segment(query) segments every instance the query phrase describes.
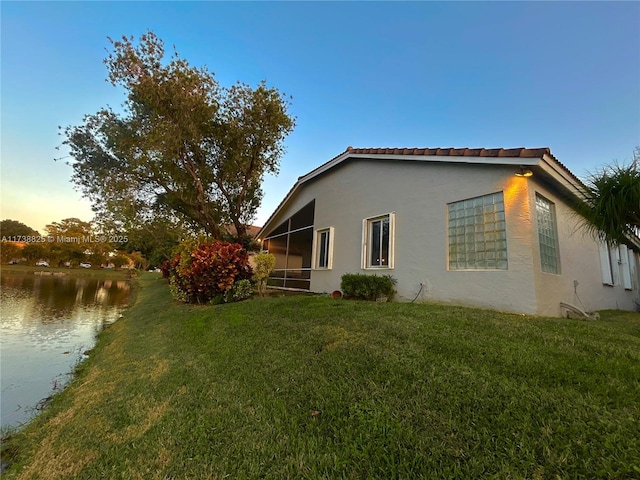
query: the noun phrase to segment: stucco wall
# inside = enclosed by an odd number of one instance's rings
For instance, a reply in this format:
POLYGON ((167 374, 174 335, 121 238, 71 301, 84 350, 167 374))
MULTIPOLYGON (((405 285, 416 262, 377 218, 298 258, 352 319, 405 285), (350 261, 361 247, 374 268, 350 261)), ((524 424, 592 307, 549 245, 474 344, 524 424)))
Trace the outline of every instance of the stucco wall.
POLYGON ((329 271, 314 270, 311 277, 312 291, 329 292, 339 288, 341 276, 345 273, 392 274, 397 280, 398 300, 407 301, 414 299, 419 291, 418 301, 435 301, 478 306, 535 314, 535 285, 531 267, 530 214, 526 199, 528 194, 526 179, 515 177, 513 167, 479 165, 465 165, 357 160, 346 163, 339 168, 303 187, 276 219, 272 219, 271 226, 276 226, 312 199, 316 199, 315 228, 334 227, 333 269, 329 271), (505 191, 509 269, 505 271, 447 271, 447 203, 492 193, 505 191), (395 212, 395 269, 361 269, 363 219, 391 212, 395 212))
POLYGON ((576 303, 573 280, 578 280, 577 293, 589 309, 620 308, 633 309, 633 297, 638 291, 626 292, 620 287, 602 287, 597 244, 575 231, 575 219, 560 199, 533 178, 515 177, 513 166, 457 164, 358 159, 349 161, 298 189, 283 210, 269 224, 273 228, 315 198, 315 230, 334 226, 332 270, 314 270, 311 275, 311 291, 330 292, 339 288, 341 276, 346 273, 392 274, 397 280, 397 299, 401 301, 433 301, 483 307, 530 314, 560 315, 560 302, 576 303), (507 236, 508 270, 449 271, 447 244, 447 204, 500 191, 504 193, 507 236), (393 269, 361 269, 363 219, 395 212, 395 261, 393 269), (536 191, 555 203, 558 220, 561 275, 542 273, 535 218, 535 195, 536 191))

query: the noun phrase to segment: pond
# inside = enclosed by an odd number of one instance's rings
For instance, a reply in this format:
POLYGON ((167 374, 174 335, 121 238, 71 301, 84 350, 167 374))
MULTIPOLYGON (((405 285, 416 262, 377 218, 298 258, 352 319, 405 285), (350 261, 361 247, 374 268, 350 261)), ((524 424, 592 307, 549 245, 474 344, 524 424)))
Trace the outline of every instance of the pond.
POLYGON ((82 360, 95 343, 96 335, 106 326, 116 321, 129 300, 130 284, 125 280, 108 280, 77 276, 70 274, 4 273, 0 277, 1 281, 0 350, 0 374, 1 394, 0 403, 1 429, 20 427, 34 415, 49 396, 63 388, 71 378, 75 365, 82 360))

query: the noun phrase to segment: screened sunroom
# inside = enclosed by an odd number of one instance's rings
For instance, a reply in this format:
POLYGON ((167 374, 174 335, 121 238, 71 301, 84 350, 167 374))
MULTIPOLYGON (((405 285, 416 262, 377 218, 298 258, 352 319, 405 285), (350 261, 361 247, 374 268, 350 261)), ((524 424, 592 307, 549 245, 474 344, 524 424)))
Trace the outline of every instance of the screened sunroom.
POLYGON ((276 287, 309 290, 312 265, 312 252, 314 224, 315 201, 312 201, 295 213, 274 229, 267 233, 262 242, 262 250, 274 255, 276 259, 275 267, 267 284, 276 287))

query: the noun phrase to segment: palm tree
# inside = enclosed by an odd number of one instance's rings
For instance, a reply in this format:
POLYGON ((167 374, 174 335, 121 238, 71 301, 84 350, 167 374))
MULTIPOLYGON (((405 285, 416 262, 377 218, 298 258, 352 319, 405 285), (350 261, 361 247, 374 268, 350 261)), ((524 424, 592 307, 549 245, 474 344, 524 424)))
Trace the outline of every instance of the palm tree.
POLYGON ((581 191, 584 201, 576 204, 574 208, 583 217, 582 226, 597 239, 612 244, 629 243, 630 239, 640 237, 640 147, 636 147, 633 161, 628 165, 615 164, 606 166, 601 170, 591 175, 585 182, 581 191))

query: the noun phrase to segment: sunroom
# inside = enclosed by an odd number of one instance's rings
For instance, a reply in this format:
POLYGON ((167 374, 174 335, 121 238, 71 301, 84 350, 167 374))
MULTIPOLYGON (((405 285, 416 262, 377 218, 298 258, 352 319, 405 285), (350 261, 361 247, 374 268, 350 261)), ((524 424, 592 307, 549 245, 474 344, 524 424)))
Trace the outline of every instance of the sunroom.
POLYGON ((284 288, 310 290, 310 278, 312 268, 315 200, 306 205, 272 230, 268 232, 262 242, 262 250, 274 255, 276 259, 275 267, 268 281, 269 286, 284 288))

